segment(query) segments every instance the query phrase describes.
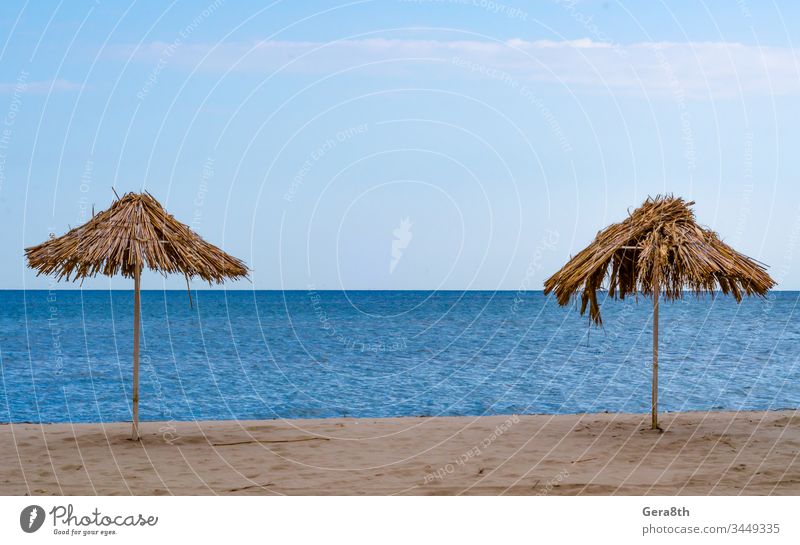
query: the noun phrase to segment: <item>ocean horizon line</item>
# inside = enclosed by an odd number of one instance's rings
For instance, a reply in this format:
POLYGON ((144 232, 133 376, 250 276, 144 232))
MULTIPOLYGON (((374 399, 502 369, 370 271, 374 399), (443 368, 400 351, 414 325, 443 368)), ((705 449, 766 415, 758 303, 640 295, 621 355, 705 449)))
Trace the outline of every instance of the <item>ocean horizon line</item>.
MULTIPOLYGON (((196 288, 192 287, 190 291, 257 292, 342 292, 377 293, 396 292, 401 293, 430 292, 491 293, 543 293, 543 289, 433 289, 429 288, 413 289, 351 289, 318 288, 268 289, 249 289, 217 287, 210 287, 196 288)), ((109 291, 124 292, 133 292, 134 288, 113 288, 109 289, 89 288, 77 288, 58 287, 50 289, 42 288, 0 288, 0 292, 47 292, 51 291, 94 292, 105 292, 109 291)), ((141 292, 180 292, 185 293, 187 289, 172 288, 164 289, 142 288, 141 292)), ((770 289, 769 293, 779 292, 784 293, 800 293, 800 289, 770 289)), ((702 291, 701 293, 709 293, 722 294, 722 290, 702 291)), ((685 296, 690 297, 694 293, 686 293, 685 296)))

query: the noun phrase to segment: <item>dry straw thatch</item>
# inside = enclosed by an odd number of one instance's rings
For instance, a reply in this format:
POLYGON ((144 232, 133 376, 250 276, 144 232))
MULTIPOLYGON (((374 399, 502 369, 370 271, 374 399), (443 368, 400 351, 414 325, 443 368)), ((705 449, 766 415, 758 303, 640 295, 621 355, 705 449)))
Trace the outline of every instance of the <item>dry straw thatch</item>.
POLYGON ((25 250, 29 266, 41 273, 71 280, 94 276, 100 273, 110 276, 117 274, 132 278, 145 267, 164 273, 178 273, 212 282, 220 283, 227 278, 233 279, 246 277, 248 271, 243 262, 202 239, 187 226, 170 215, 153 196, 146 192, 141 194, 129 193, 114 202, 110 208, 97 214, 85 224, 71 230, 64 235, 25 250))
POLYGON ((96 215, 84 225, 72 229, 66 234, 25 250, 29 266, 42 274, 54 275, 59 279, 73 280, 96 276, 99 272, 109 276, 120 274, 134 279, 133 375, 132 388, 132 439, 139 440, 139 393, 140 277, 144 267, 164 273, 182 273, 188 278, 198 277, 206 281, 221 283, 227 278, 233 279, 246 277, 248 271, 243 262, 205 241, 184 224, 179 222, 163 208, 155 198, 147 192, 139 194, 129 193, 116 200, 109 209, 96 215))
POLYGON ((588 307, 591 320, 598 325, 602 324, 597 292, 605 287, 612 298, 638 293, 653 297, 653 327, 652 428, 657 430, 659 298, 673 300, 682 297, 685 289, 698 294, 719 290, 741 301, 743 295, 765 295, 775 284, 763 265, 736 251, 721 241, 716 233, 697 224, 691 207, 694 203, 670 196, 659 196, 648 199, 626 219, 599 232, 591 244, 575 256, 561 269, 545 281, 544 294, 554 292, 560 305, 567 305, 580 291, 582 315, 588 307))
POLYGON ((599 232, 591 244, 572 258, 566 265, 544 282, 545 294, 554 292, 560 304, 565 306, 580 291, 582 315, 588 306, 590 318, 598 325, 602 323, 597 292, 605 285, 609 296, 624 299, 626 295, 638 293, 651 296, 656 286, 660 288, 662 296, 668 300, 681 298, 685 289, 698 294, 717 291, 733 295, 739 302, 743 295, 765 295, 775 284, 763 265, 736 251, 721 241, 716 233, 697 224, 691 206, 695 203, 671 196, 659 196, 648 199, 622 222, 610 226, 599 232))

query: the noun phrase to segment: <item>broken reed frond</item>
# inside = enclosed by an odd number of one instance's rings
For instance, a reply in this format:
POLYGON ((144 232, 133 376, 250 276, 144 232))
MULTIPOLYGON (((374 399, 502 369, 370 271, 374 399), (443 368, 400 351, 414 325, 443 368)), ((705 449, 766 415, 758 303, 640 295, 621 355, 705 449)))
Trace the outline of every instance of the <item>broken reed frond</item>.
POLYGON ((575 256, 561 269, 544 282, 544 294, 554 292, 560 305, 567 305, 577 292, 581 292, 581 315, 588 307, 591 320, 599 326, 602 322, 596 293, 605 282, 609 296, 622 298, 636 292, 652 296, 657 272, 661 295, 668 300, 681 298, 685 289, 698 294, 718 290, 732 295, 740 302, 743 295, 763 295, 776 284, 767 273, 764 265, 736 251, 721 241, 716 233, 697 224, 691 206, 695 203, 671 196, 658 196, 648 199, 622 222, 610 226, 599 232, 591 244, 575 256))
POLYGON ((146 193, 128 193, 114 202, 110 208, 93 216, 87 223, 71 230, 64 235, 25 250, 29 266, 37 270, 39 274, 54 275, 59 279, 73 280, 94 276, 100 273, 110 276, 117 274, 133 278, 137 270, 148 268, 165 273, 182 273, 190 277, 198 277, 206 281, 220 283, 227 278, 246 278, 248 270, 243 262, 205 241, 188 227, 169 214, 153 196, 146 193))

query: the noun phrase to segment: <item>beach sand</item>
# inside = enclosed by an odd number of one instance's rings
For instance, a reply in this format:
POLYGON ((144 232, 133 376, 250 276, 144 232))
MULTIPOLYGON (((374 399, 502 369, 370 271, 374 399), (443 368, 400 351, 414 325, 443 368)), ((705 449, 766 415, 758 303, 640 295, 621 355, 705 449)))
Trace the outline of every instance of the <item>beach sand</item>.
POLYGON ((800 414, 796 411, 662 414, 663 434, 649 430, 649 415, 609 414, 415 418, 181 422, 177 423, 143 423, 141 443, 129 441, 130 424, 0 424, 0 493, 7 495, 124 495, 264 494, 268 495, 371 494, 455 495, 460 494, 502 495, 649 494, 733 495, 800 494, 800 414))

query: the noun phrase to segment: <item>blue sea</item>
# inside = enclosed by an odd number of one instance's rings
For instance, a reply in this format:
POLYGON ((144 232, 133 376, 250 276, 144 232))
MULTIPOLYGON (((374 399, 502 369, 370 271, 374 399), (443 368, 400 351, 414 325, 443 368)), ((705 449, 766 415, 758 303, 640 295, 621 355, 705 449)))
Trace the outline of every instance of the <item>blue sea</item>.
MULTIPOLYGON (((648 412, 651 386, 651 300, 607 300, 603 304, 604 327, 595 329, 573 306, 563 308, 540 292, 312 291, 193 291, 193 308, 185 291, 144 291, 142 297, 141 415, 143 420, 244 419, 602 412, 607 411, 648 412)), ((0 422, 104 422, 130 420, 133 292, 129 291, 0 291, 0 422)), ((661 305, 660 356, 660 406, 664 411, 780 409, 800 407, 800 292, 775 292, 766 299, 750 298, 739 304, 724 295, 698 297, 661 305)))

